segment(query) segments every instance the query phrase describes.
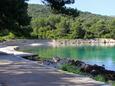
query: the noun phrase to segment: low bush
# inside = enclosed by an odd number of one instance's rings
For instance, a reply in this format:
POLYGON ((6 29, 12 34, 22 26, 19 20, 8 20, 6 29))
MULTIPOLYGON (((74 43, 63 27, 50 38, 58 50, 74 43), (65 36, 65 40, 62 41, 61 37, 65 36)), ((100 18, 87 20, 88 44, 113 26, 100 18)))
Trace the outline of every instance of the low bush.
POLYGON ((61 69, 65 71, 66 71, 77 74, 81 74, 82 73, 79 68, 78 70, 75 66, 67 64, 65 64, 61 66, 61 69))

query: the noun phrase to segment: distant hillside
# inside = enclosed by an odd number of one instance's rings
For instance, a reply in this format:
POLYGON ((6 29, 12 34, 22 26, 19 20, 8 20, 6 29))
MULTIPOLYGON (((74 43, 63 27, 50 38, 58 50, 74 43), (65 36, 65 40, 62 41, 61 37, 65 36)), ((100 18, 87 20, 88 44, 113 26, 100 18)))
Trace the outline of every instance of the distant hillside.
POLYGON ((33 4, 29 4, 28 7, 28 14, 34 18, 39 17, 45 17, 51 14, 51 11, 50 13, 49 8, 44 5, 43 7, 43 5, 33 4))
MULTIPOLYGON (((29 4, 28 9, 28 11, 29 15, 33 17, 33 18, 38 17, 45 17, 50 15, 51 13, 52 15, 50 8, 48 8, 48 7, 44 5, 34 4, 29 4)), ((111 18, 115 17, 115 16, 110 16, 112 17, 106 16, 102 16, 97 14, 93 14, 89 12, 81 12, 80 10, 80 16, 83 17, 87 18, 91 17, 95 17, 107 19, 111 19, 111 18)))
POLYGON ((59 13, 58 15, 51 13, 50 7, 49 9, 47 6, 35 4, 29 4, 28 9, 28 14, 33 18, 31 23, 33 31, 32 34, 34 37, 46 39, 53 39, 51 38, 57 39, 64 38, 68 39, 85 38, 115 38, 115 17, 104 16, 90 13, 91 12, 81 12, 80 10, 79 16, 76 17, 64 16, 60 14, 59 13))

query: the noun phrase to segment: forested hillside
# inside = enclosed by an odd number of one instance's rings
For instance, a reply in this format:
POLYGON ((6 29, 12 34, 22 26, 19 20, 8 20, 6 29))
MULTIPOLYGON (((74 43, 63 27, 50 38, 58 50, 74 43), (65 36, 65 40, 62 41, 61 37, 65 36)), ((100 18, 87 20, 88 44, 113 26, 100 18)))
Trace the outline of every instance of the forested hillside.
POLYGON ((31 33, 33 37, 43 39, 57 39, 62 38, 69 39, 84 38, 82 39, 89 38, 115 38, 115 18, 113 17, 103 16, 95 14, 94 14, 87 12, 79 12, 79 16, 77 17, 68 16, 59 14, 52 14, 50 9, 48 7, 41 5, 35 5, 31 4, 33 5, 29 5, 28 12, 31 17, 32 15, 32 19, 31 23, 33 31, 32 33, 31 33))

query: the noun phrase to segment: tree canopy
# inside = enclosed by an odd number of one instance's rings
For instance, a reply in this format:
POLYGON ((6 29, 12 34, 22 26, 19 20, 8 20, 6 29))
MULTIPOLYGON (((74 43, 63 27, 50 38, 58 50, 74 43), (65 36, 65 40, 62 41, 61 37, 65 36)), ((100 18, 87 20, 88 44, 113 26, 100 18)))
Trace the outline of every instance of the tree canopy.
POLYGON ((47 4, 53 8, 56 9, 58 9, 64 6, 66 5, 64 4, 70 4, 76 2, 73 0, 42 0, 42 2, 47 4))
MULTIPOLYGON (((73 39, 80 38, 84 39, 91 38, 114 38, 115 40, 115 17, 102 16, 100 15, 94 14, 87 12, 77 11, 79 10, 71 8, 67 8, 66 9, 65 4, 71 4, 68 2, 64 2, 63 6, 62 4, 61 7, 61 11, 57 9, 55 10, 59 11, 55 14, 52 13, 50 7, 52 6, 42 5, 35 5, 33 4, 29 5, 25 2, 28 0, 1 0, 0 3, 0 40, 2 36, 9 35, 10 38, 17 36, 24 36, 29 37, 31 34, 31 37, 35 38, 44 39, 73 39), (32 19, 29 17, 30 15, 32 18, 32 19)), ((54 1, 56 0, 52 0, 54 1)), ((61 0, 57 0, 59 1, 61 0)), ((64 0, 66 1, 68 0, 64 0)), ((74 3, 73 1, 72 3, 74 3)))
MULTIPOLYGON (((33 30, 32 35, 33 36, 40 39, 75 39, 80 38, 84 39, 97 38, 115 38, 115 17, 103 16, 95 14, 94 14, 87 12, 83 12, 79 11, 79 15, 75 17, 66 15, 64 17, 63 14, 54 14, 51 12, 50 11, 49 7, 41 5, 29 5, 28 12, 31 17, 32 15, 32 19, 31 24, 33 30)), ((76 13, 75 15, 77 15, 76 13)))
POLYGON ((31 18, 28 16, 27 11, 28 5, 26 1, 29 1, 27 0, 0 0, 0 35, 3 36, 1 35, 6 35, 10 33, 8 32, 10 32, 18 36, 27 35, 29 35, 30 30, 29 27, 30 22, 31 18), (29 32, 27 33, 25 35, 25 32, 29 32))
POLYGON ((47 6, 51 7, 53 13, 59 14, 57 13, 67 15, 75 17, 79 15, 79 11, 76 9, 72 8, 68 8, 64 5, 68 4, 72 4, 76 1, 74 0, 43 0, 41 1, 47 5, 47 6))

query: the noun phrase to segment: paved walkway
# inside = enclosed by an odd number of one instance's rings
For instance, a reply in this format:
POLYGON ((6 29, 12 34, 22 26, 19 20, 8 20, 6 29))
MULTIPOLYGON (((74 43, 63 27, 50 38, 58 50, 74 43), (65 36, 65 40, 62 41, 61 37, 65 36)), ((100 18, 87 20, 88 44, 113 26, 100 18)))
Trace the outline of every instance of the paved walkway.
POLYGON ((102 86, 105 84, 101 82, 98 82, 90 78, 78 75, 70 74, 65 73, 56 69, 41 65, 39 63, 32 61, 24 59, 20 57, 19 58, 19 53, 18 56, 2 54, 1 52, 0 57, 0 86, 102 86))

